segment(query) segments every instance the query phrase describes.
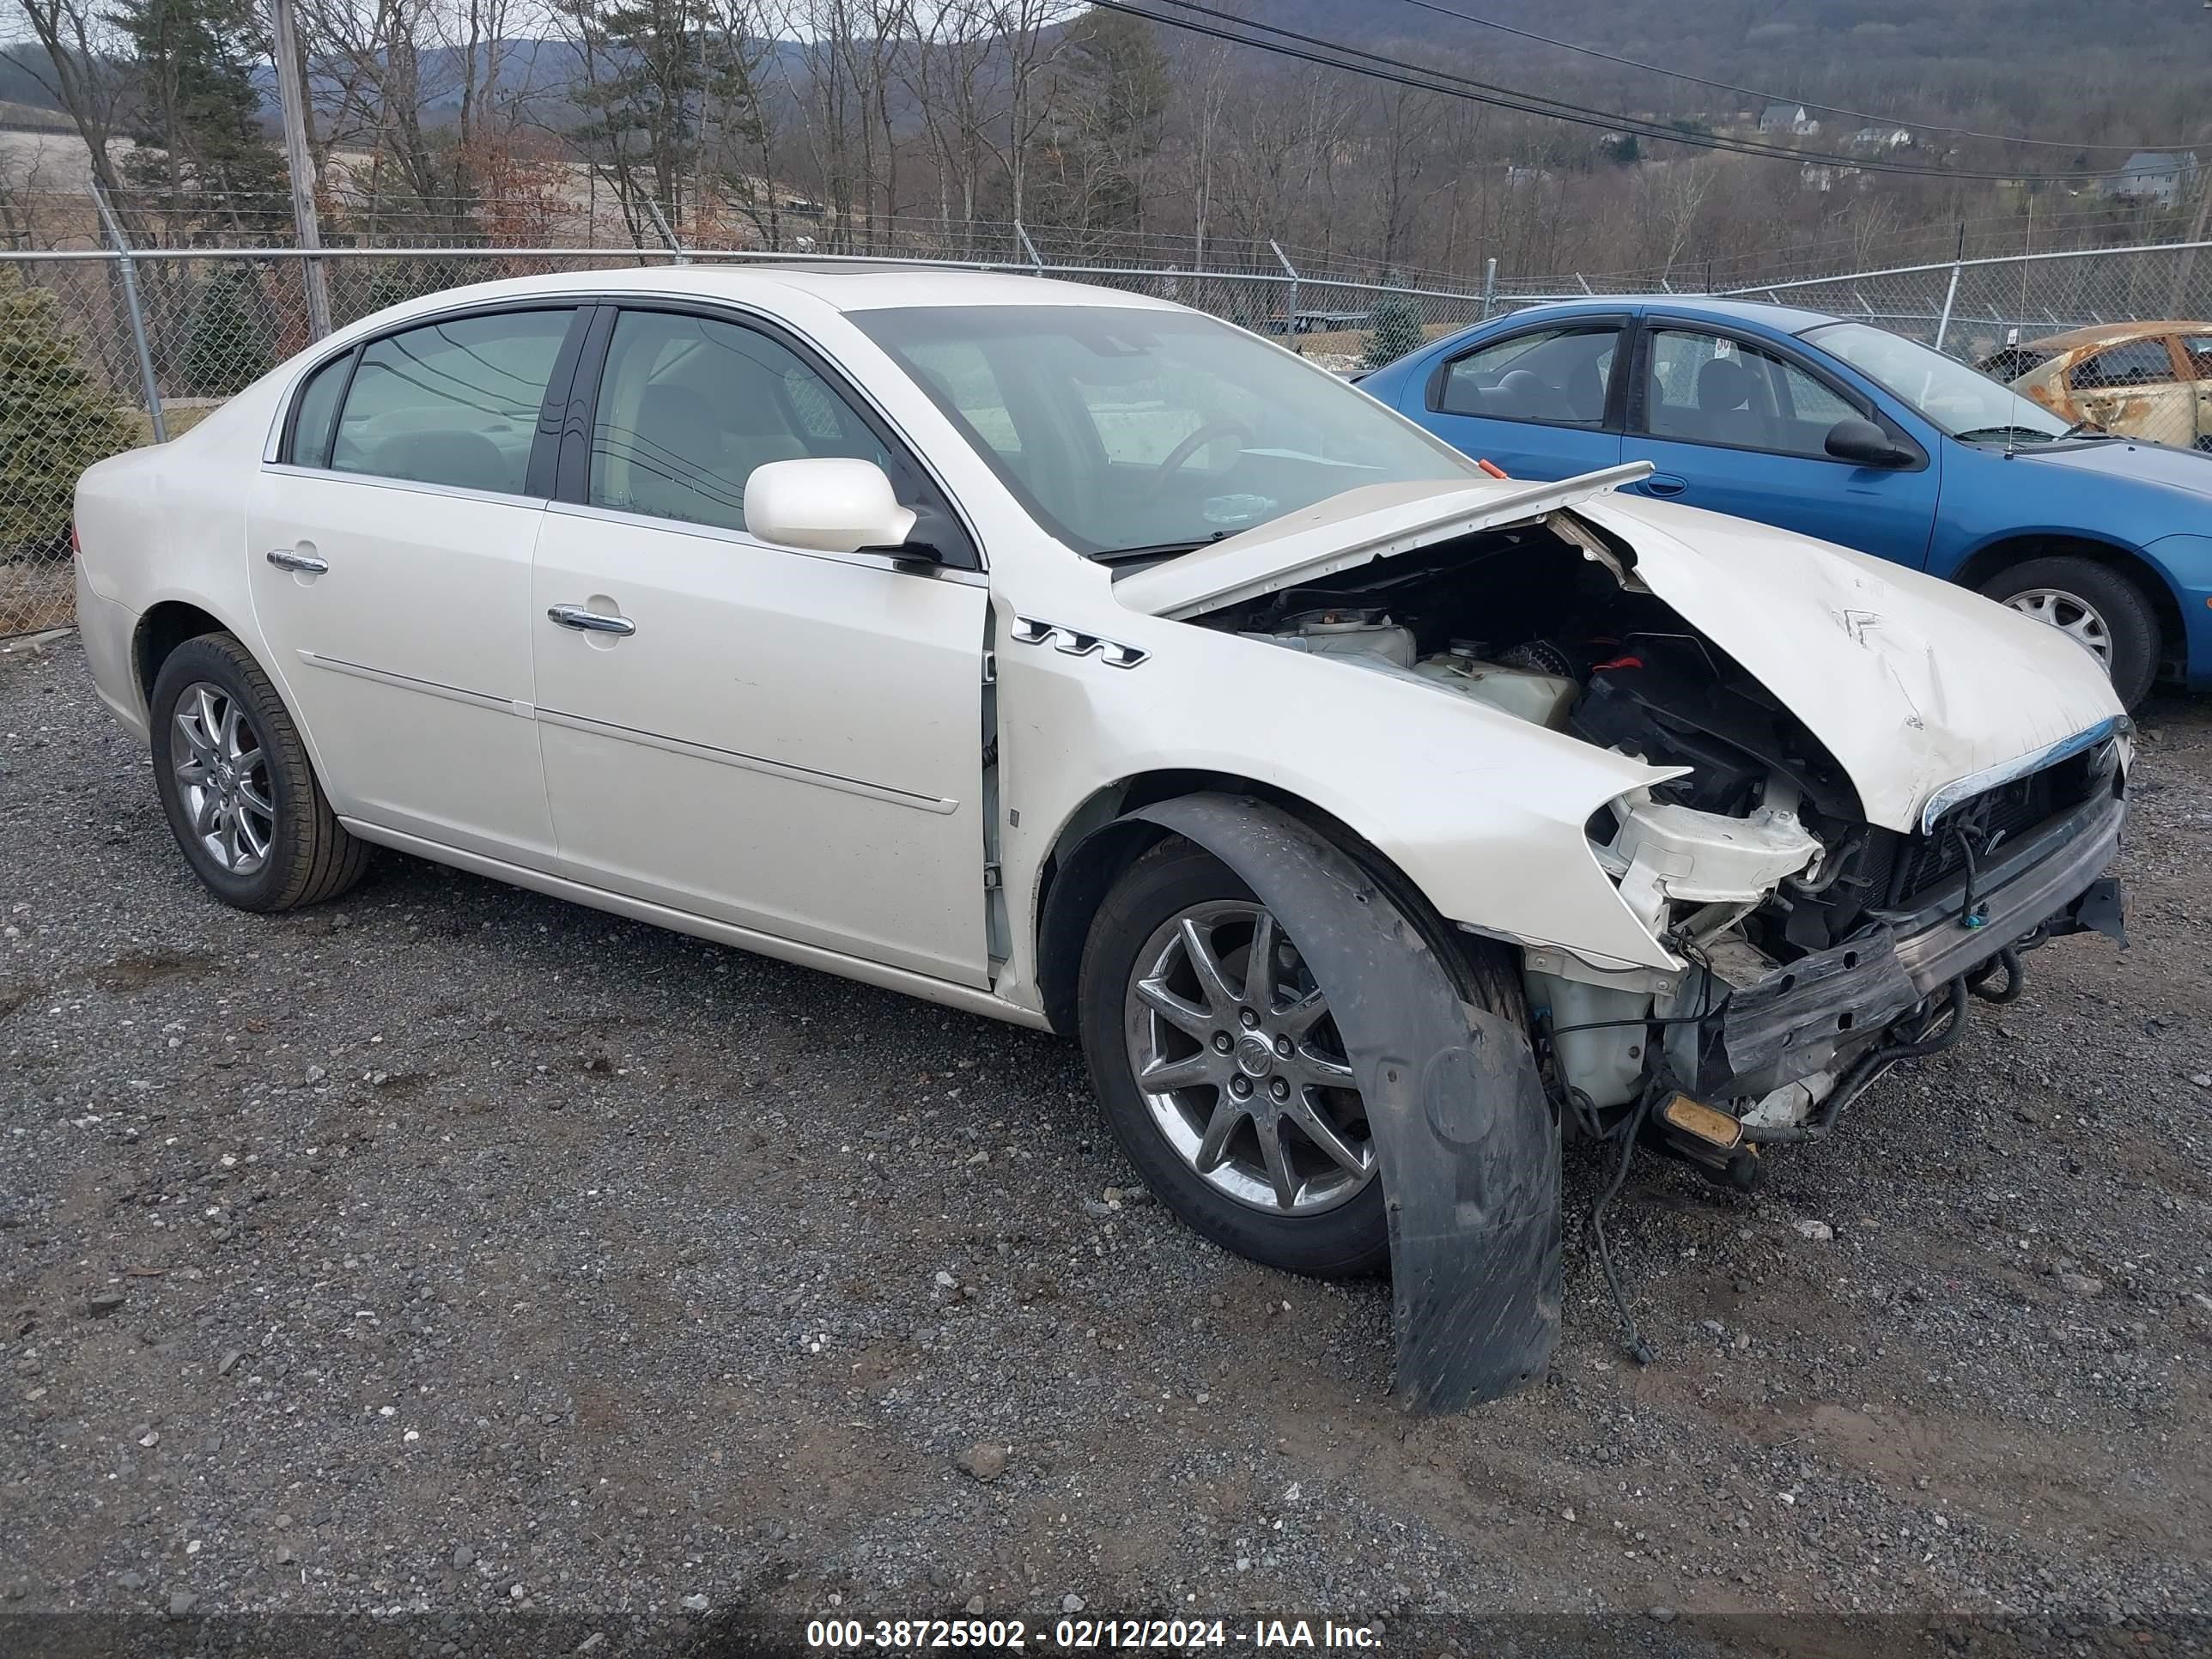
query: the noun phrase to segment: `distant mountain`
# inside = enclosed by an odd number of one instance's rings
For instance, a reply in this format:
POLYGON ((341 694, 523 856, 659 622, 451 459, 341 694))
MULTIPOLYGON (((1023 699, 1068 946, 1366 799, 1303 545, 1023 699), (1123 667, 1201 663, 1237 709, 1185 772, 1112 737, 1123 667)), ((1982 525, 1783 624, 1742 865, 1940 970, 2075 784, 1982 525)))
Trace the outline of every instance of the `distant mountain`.
POLYGON ((1727 80, 1752 69, 1784 79, 1781 90, 1796 91, 1807 79, 1856 78, 1891 62, 1908 61, 1921 68, 1979 64, 2031 66, 2064 80, 2080 76, 2082 54, 2124 57, 2135 65, 2179 57, 2202 78, 2212 22, 2166 0, 1699 0, 1686 6, 1676 0, 1437 0, 1433 9, 1403 0, 1267 0, 1248 15, 1277 26, 1368 46, 1393 42, 1506 58, 1565 61, 1557 52, 1445 14, 1456 10, 1559 40, 1727 80))
MULTIPOLYGON (((2113 144, 2186 143, 2201 127, 2212 80, 2212 9, 2179 0, 1214 0, 1254 20, 1525 89, 1634 113, 1730 122, 1771 97, 1867 111, 1909 127, 1938 123, 2113 144), (1455 12, 1735 86, 1741 91, 1707 86, 1540 43, 1449 14, 1455 12)), ((560 125, 563 89, 581 77, 580 53, 566 40, 516 38, 502 43, 499 99, 537 98, 544 118, 560 125)), ((30 64, 42 64, 35 46, 0 48, 0 101, 52 106, 30 64)), ((425 85, 458 87, 460 50, 433 47, 422 54, 425 85)), ((1179 56, 1211 46, 1203 37, 1161 25, 1161 41, 1179 56)), ((1238 50, 1232 63, 1303 75, 1299 64, 1238 50)), ((427 112, 434 122, 456 116, 459 92, 434 96, 427 112)), ((264 70, 259 79, 273 105, 273 75, 264 70)), ((776 49, 795 61, 804 49, 786 42, 776 49)))
POLYGON ((33 64, 43 70, 46 61, 43 52, 35 45, 0 47, 0 101, 42 107, 51 107, 54 105, 38 74, 33 72, 33 64))
POLYGON ((1793 100, 1831 100, 1913 124, 1974 108, 2014 111, 2040 131, 2101 140, 2104 113, 2163 116, 2185 131, 2197 128, 2212 81, 2212 15, 2179 0, 1436 0, 1432 7, 1402 0, 1216 0, 1268 24, 1481 75, 1483 78, 1555 94, 1606 93, 1608 106, 1667 113, 1740 112, 1759 100, 1540 44, 1444 14, 1461 11, 1547 37, 1793 100))
MULTIPOLYGON (((487 90, 497 103, 524 98, 540 106, 538 112, 558 125, 567 89, 583 80, 583 58, 579 49, 567 40, 515 37, 478 47, 476 62, 483 71, 497 59, 498 85, 487 90)), ((432 126, 458 118, 466 55, 465 48, 432 47, 420 53, 421 84, 432 93, 424 104, 424 118, 432 126)), ((271 117, 276 107, 273 70, 258 69, 255 78, 271 117)), ((317 100, 336 96, 338 84, 336 77, 318 73, 313 78, 317 100)), ((795 46, 781 42, 771 49, 778 55, 798 52, 795 46)))

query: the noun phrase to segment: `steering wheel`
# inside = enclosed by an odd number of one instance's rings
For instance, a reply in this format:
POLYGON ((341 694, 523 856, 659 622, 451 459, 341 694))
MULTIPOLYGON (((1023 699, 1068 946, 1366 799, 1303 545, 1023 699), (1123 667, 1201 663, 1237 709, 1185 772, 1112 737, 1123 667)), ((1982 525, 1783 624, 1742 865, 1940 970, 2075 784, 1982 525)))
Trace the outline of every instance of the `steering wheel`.
POLYGON ((1243 443, 1249 441, 1253 435, 1246 427, 1232 420, 1206 423, 1188 434, 1174 447, 1158 466, 1155 484, 1162 484, 1213 440, 1222 437, 1234 437, 1243 443))

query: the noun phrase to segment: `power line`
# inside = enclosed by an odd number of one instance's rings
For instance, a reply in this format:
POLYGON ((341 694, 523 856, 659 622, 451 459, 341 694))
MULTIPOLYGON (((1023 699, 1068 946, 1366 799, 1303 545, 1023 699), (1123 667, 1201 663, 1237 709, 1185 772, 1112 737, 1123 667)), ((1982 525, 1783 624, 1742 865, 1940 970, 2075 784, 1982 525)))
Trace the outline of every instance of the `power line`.
POLYGON ((1785 103, 1862 120, 1993 142, 2074 150, 2114 151, 2185 148, 2178 144, 2110 144, 2035 138, 1899 118, 1737 85, 1547 36, 1441 4, 1436 0, 1401 0, 1405 3, 1422 10, 1465 21, 1528 40, 1630 68, 1737 94, 1765 103, 1785 103))
POLYGON ((2028 173, 1931 167, 1887 160, 1799 149, 1661 125, 1656 121, 1522 91, 1225 13, 1190 0, 1157 0, 1218 21, 1213 26, 1194 18, 1170 15, 1122 0, 1089 0, 1097 7, 1311 64, 1474 102, 1577 125, 1704 149, 1820 166, 1954 180, 2055 182, 2103 178, 2104 173, 2028 173), (1255 38, 1218 25, 1227 24, 1302 43, 1315 51, 1255 38))
POLYGON ((1623 131, 1695 147, 1776 159, 1915 176, 2003 181, 2022 179, 2051 181, 2104 177, 2101 173, 2027 174, 1933 167, 1901 161, 1801 149, 1723 135, 1687 131, 1650 119, 1514 88, 1230 14, 1192 0, 1156 0, 1238 27, 1261 32, 1340 56, 1330 59, 1185 19, 1148 11, 1125 0, 1092 0, 1105 8, 1322 65, 1517 111, 1609 131, 1623 131), (1371 70, 1340 59, 1357 58, 1383 67, 1371 70))

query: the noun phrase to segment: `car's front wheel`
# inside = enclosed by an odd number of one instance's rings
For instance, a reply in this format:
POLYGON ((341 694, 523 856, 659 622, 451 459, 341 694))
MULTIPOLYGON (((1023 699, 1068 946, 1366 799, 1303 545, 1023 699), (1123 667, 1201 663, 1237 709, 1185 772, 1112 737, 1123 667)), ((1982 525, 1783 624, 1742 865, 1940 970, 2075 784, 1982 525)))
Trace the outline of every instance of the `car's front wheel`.
POLYGON ((1289 1271, 1330 1277, 1379 1271, 1389 1260, 1387 1223, 1367 1115, 1328 1001, 1296 945, 1295 920, 1274 916, 1223 863, 1188 842, 1170 838, 1133 863, 1096 916, 1081 970, 1082 1033, 1091 1073, 1117 1139, 1151 1187, 1194 1228, 1237 1253, 1289 1271))
POLYGON ((315 777, 301 736, 269 679, 240 641, 226 633, 197 636, 177 647, 161 664, 149 700, 153 759, 158 792, 175 837, 196 873, 214 895, 237 908, 262 912, 288 910, 335 896, 356 884, 366 868, 368 849, 340 825, 315 777))
POLYGON ((2149 690, 2157 672, 2160 635, 2156 617, 2147 597, 2133 581, 2107 566, 2090 559, 2062 556, 2027 561, 2005 569, 1981 586, 1981 593, 2021 613, 2060 629, 2105 666, 2124 705, 2132 709, 2149 690))

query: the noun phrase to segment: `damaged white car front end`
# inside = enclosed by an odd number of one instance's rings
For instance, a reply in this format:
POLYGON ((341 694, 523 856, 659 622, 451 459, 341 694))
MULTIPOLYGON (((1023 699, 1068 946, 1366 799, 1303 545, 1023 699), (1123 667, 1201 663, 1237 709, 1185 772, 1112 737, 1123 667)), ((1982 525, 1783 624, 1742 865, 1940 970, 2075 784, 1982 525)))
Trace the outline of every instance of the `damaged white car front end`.
MULTIPOLYGON (((1569 1122, 1595 1136, 1618 1132, 1624 1113, 1650 1114, 1650 1133, 1724 1179, 1756 1183, 1759 1145, 1824 1134, 1850 1100, 1891 1065, 1955 1041, 1970 993, 2002 1002, 2019 993, 2023 951, 2085 925, 2118 934, 2118 890, 2102 876, 2118 844, 2128 752, 2125 718, 2096 663, 2067 640, 1960 589, 1765 526, 1610 494, 1648 468, 1640 463, 1554 485, 1386 486, 1361 490, 1122 580, 1121 604, 1239 633, 1467 699, 1651 769, 1583 822, 1592 881, 1553 890, 1548 919, 1452 913, 1455 923, 1520 947, 1539 1065, 1569 1122), (1634 946, 1595 896, 1597 879, 1634 927, 1634 946)), ((1540 800, 1565 775, 1527 763, 1512 785, 1540 800)))

